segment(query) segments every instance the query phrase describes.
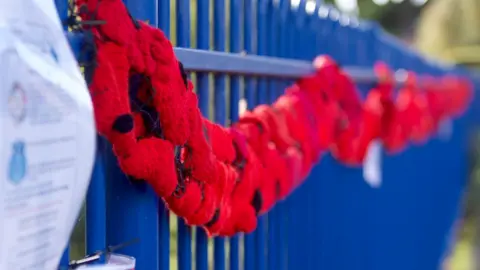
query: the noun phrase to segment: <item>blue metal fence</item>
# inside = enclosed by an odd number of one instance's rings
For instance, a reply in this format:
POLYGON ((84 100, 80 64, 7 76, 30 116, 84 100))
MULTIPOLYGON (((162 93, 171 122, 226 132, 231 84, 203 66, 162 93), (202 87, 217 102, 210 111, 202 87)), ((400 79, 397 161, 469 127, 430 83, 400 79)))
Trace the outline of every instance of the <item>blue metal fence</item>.
MULTIPOLYGON (((177 240, 178 270, 237 269, 257 270, 276 269, 344 269, 393 270, 436 269, 446 246, 447 233, 457 215, 459 202, 467 177, 467 129, 475 112, 470 111, 469 115, 455 122, 455 132, 448 142, 434 138, 425 146, 411 148, 400 155, 383 157, 383 186, 379 189, 371 189, 362 178, 361 169, 346 168, 327 155, 313 171, 308 180, 287 200, 278 204, 268 215, 261 217, 255 233, 228 238, 214 238, 213 261, 209 261, 209 241, 202 230, 188 227, 178 219, 177 240)), ((292 79, 312 71, 307 61, 319 54, 330 54, 354 76, 364 94, 375 80, 370 70, 375 60, 383 60, 393 67, 440 75, 446 72, 467 73, 459 68, 440 66, 411 51, 384 32, 375 24, 344 16, 331 7, 317 5, 313 12, 308 13, 303 0, 298 7, 292 7, 289 0, 257 0, 124 0, 133 16, 159 27, 168 35, 176 37, 176 54, 189 70, 195 73, 196 89, 201 110, 217 122, 225 125, 238 119, 238 101, 245 97, 249 109, 259 104, 272 102, 292 79), (213 104, 213 114, 209 111, 213 104)), ((139 237, 141 242, 121 251, 137 258, 137 270, 171 269, 175 267, 170 260, 171 231, 169 214, 147 186, 132 186, 120 170, 107 144, 99 139, 99 150, 87 198, 86 239, 86 252, 90 253, 103 248, 108 244, 115 244, 139 237)), ((67 0, 56 0, 60 15, 66 17, 67 0)), ((82 39, 70 37, 74 49, 82 39)), ((69 261, 67 251, 62 263, 69 261)))

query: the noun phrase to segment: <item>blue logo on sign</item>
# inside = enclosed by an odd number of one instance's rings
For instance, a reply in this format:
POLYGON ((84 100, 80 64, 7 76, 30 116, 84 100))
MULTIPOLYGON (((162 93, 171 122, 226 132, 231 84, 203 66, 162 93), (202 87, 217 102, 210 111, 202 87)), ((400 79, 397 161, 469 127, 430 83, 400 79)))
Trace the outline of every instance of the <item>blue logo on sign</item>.
POLYGON ((13 148, 12 155, 10 159, 9 166, 8 178, 12 183, 16 184, 20 183, 23 178, 25 177, 27 164, 25 154, 25 143, 20 141, 16 141, 18 142, 13 143, 12 148, 13 148))

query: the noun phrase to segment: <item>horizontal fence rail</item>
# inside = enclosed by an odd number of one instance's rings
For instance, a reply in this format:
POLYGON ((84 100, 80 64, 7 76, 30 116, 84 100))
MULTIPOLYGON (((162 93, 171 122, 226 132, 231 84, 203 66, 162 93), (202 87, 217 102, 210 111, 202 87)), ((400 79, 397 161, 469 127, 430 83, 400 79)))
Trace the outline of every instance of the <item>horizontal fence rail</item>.
MULTIPOLYGON (((327 154, 312 172, 308 180, 285 201, 278 203, 268 215, 260 217, 257 230, 251 234, 210 240, 202 230, 186 226, 183 221, 168 213, 163 204, 147 186, 132 186, 120 170, 108 144, 99 138, 97 158, 83 213, 61 264, 67 265, 69 261, 112 245, 136 239, 141 241, 118 251, 137 258, 136 270, 174 269, 185 270, 227 269, 266 270, 302 269, 371 270, 437 269, 447 247, 447 236, 458 213, 459 204, 468 174, 466 141, 468 128, 476 112, 472 111, 454 124, 454 133, 448 141, 434 139, 425 146, 411 149, 395 157, 383 155, 382 171, 384 182, 380 189, 371 189, 363 179, 361 169, 343 167, 327 154)), ((439 75, 450 73, 468 75, 467 71, 455 66, 440 65, 412 51, 384 32, 375 24, 344 16, 334 9, 317 1, 313 12, 307 10, 305 1, 301 0, 297 6, 286 0, 124 0, 134 17, 160 28, 173 40, 177 57, 191 73, 202 113, 219 124, 226 125, 236 121, 243 101, 248 109, 273 102, 292 80, 313 72, 311 61, 318 54, 328 54, 338 61, 355 80, 364 95, 376 80, 371 68, 376 60, 384 61, 396 70, 410 70, 420 73, 439 75)), ((83 37, 79 34, 66 32, 72 48, 80 60, 83 37)), ((67 18, 67 0, 55 0, 61 18, 67 18)), ((395 76, 400 84, 403 80, 402 71, 395 76)))

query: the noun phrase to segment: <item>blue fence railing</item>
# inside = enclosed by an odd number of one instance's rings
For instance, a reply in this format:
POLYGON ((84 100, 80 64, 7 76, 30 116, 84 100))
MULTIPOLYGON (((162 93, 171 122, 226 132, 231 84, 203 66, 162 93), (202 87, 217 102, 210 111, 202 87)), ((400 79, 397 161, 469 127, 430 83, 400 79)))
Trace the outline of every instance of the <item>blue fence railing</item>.
MULTIPOLYGON (((455 122, 453 135, 447 142, 434 138, 424 146, 411 148, 400 155, 383 157, 383 186, 374 190, 363 181, 361 169, 347 168, 337 163, 329 155, 324 157, 306 182, 288 200, 278 203, 270 213, 260 218, 257 231, 249 235, 239 235, 228 239, 216 237, 213 241, 213 251, 203 230, 188 227, 179 219, 176 228, 171 228, 173 218, 150 189, 132 187, 119 169, 108 145, 100 140, 98 155, 86 201, 86 252, 91 253, 108 245, 139 238, 139 243, 125 248, 120 252, 137 257, 137 270, 173 269, 220 270, 315 269, 416 270, 437 269, 446 247, 448 233, 458 213, 459 203, 468 176, 466 139, 471 118, 475 114, 472 109, 468 115, 455 122)), ((383 60, 395 69, 408 69, 421 73, 441 75, 447 72, 466 74, 463 70, 434 63, 413 52, 385 33, 375 24, 343 16, 334 9, 317 4, 313 12, 308 13, 303 0, 293 9, 289 0, 257 0, 125 0, 133 16, 160 28, 175 41, 177 56, 194 75, 201 111, 217 122, 225 125, 238 119, 239 100, 244 97, 250 109, 259 104, 272 102, 292 79, 311 72, 309 61, 319 54, 329 54, 341 63, 355 79, 364 94, 375 81, 370 69, 376 60, 383 60)), ((67 0, 56 0, 61 17, 67 17, 67 0)), ((68 36, 74 49, 82 42, 81 37, 68 36)), ((62 264, 67 263, 69 255, 67 249, 62 264)))

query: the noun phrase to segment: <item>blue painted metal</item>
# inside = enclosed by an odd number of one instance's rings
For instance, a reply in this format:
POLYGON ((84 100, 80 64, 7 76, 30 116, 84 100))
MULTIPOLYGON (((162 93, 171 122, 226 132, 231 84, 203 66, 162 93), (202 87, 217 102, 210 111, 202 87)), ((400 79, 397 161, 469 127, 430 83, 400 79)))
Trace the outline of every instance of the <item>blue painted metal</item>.
MULTIPOLYGON (((179 217, 177 220, 178 225, 177 238, 178 243, 177 245, 178 267, 179 270, 192 270, 192 256, 191 252, 192 248, 192 228, 186 225, 183 219, 179 217)), ((191 46, 190 37, 190 0, 176 0, 176 18, 177 26, 176 30, 177 42, 177 46, 185 48, 189 48, 191 46)))
POLYGON ((157 13, 159 17, 157 21, 158 21, 158 27, 163 31, 166 36, 166 37, 170 37, 170 20, 171 22, 170 13, 170 9, 171 5, 170 1, 157 1, 158 8, 158 12, 157 13))
MULTIPOLYGON (((208 1, 197 0, 197 23, 196 21, 197 29, 197 48, 205 50, 209 50, 210 33, 209 14, 210 6, 210 2, 208 1)), ((203 229, 197 228, 196 231, 195 256, 195 269, 200 270, 209 270, 208 253, 208 237, 203 229)), ((208 117, 209 115, 209 107, 210 103, 209 96, 209 78, 208 73, 196 72, 197 84, 197 94, 199 101, 199 106, 202 114, 208 117)))
MULTIPOLYGON (((96 156, 96 160, 94 166, 91 180, 87 194, 86 207, 86 254, 92 254, 97 251, 102 250, 107 246, 106 241, 106 195, 106 190, 104 172, 104 163, 102 153, 98 152, 96 156)), ((99 138, 99 149, 103 149, 104 143, 99 138)))
MULTIPOLYGON (((68 17, 68 3, 67 1, 59 0, 55 0, 55 4, 61 22, 63 23, 68 17)), ((70 259, 70 249, 68 243, 64 252, 61 259, 60 264, 61 267, 65 267, 69 265, 68 264, 70 259)), ((67 30, 67 27, 64 23, 64 30, 67 30)))
MULTIPOLYGON (((145 269, 152 266, 158 269, 158 256, 160 248, 158 244, 159 219, 157 211, 158 207, 158 200, 151 189, 144 183, 131 183, 119 168, 115 157, 111 151, 109 144, 100 150, 104 153, 105 163, 106 195, 106 241, 108 245, 114 245, 139 238, 140 243, 124 248, 122 251, 137 258, 137 269, 145 269), (143 233, 149 231, 148 237, 143 233)), ((139 5, 146 4, 146 0, 141 2, 137 1, 130 1, 126 2, 128 8, 132 11, 132 15, 141 20, 148 20, 154 22, 157 15, 150 10, 136 7, 139 5)))
MULTIPOLYGON (((267 256, 266 260, 267 269, 271 270, 275 270, 279 269, 280 261, 280 246, 282 242, 280 238, 278 227, 279 227, 279 208, 277 204, 268 214, 267 221, 267 256)), ((266 13, 270 15, 267 19, 267 24, 266 28, 267 36, 266 41, 268 42, 267 47, 267 54, 270 56, 280 56, 278 45, 276 42, 280 40, 280 27, 279 8, 278 4, 268 0, 266 13)), ((280 84, 275 80, 268 80, 268 105, 274 102, 278 96, 278 89, 281 88, 280 84)))
MULTIPOLYGON (((257 24, 256 31, 256 51, 258 55, 267 55, 269 47, 268 40, 268 28, 269 18, 268 7, 270 1, 266 0, 260 0, 256 6, 256 20, 257 24)), ((267 221, 266 216, 260 216, 258 219, 257 228, 254 233, 255 241, 255 246, 256 270, 266 270, 266 265, 267 261, 266 254, 267 221)), ((263 104, 268 104, 268 95, 267 78, 260 78, 257 80, 256 97, 256 101, 253 106, 256 106, 263 104)))
MULTIPOLYGON (((244 52, 251 54, 255 54, 254 47, 254 39, 253 39, 255 27, 254 6, 252 0, 244 0, 244 8, 243 6, 244 14, 244 24, 243 28, 244 52)), ((253 234, 245 234, 243 239, 244 261, 244 270, 255 270, 256 266, 255 264, 256 260, 255 247, 255 239, 253 234)), ((256 100, 255 89, 255 83, 254 79, 250 77, 246 77, 244 81, 245 82, 244 97, 246 101, 247 105, 247 109, 253 109, 255 105, 256 100)))
MULTIPOLYGON (((159 200, 158 205, 158 218, 159 222, 158 233, 159 238, 158 240, 158 244, 159 270, 165 270, 170 269, 170 250, 164 247, 170 246, 170 218, 169 213, 165 206, 161 200, 159 200)), ((158 22, 158 27, 164 32, 167 37, 170 37, 170 1, 156 1, 158 6, 158 12, 157 10, 158 18, 156 21, 158 22)))
POLYGON ((60 262, 59 268, 61 269, 64 268, 68 267, 69 261, 69 256, 70 258, 69 252, 70 250, 68 246, 67 247, 62 255, 60 262))
MULTIPOLYGON (((225 14, 226 11, 225 6, 225 0, 215 0, 213 9, 214 41, 214 50, 224 52, 226 49, 226 31, 225 27, 226 23, 225 14)), ((225 75, 216 73, 214 79, 214 117, 216 122, 222 125, 227 125, 226 110, 226 84, 225 75)), ((225 239, 222 237, 216 237, 214 240, 214 270, 224 270, 226 266, 225 257, 225 239)))
MULTIPOLYGON (((467 176, 467 148, 465 144, 469 123, 478 122, 478 111, 471 109, 467 116, 455 122, 455 133, 451 140, 446 142, 436 139, 421 147, 413 147, 398 156, 383 155, 383 186, 379 189, 371 189, 362 178, 361 169, 347 168, 338 163, 329 155, 325 155, 311 173, 309 179, 284 202, 279 202, 267 216, 260 217, 258 230, 250 235, 236 236, 229 239, 215 238, 214 265, 215 269, 247 270, 280 269, 366 269, 371 270, 436 269, 447 248, 447 240, 453 221, 458 215, 459 204, 467 176), (432 156, 437 156, 435 163, 422 163, 432 156), (228 257, 225 251, 226 243, 231 248, 228 257)), ((375 60, 383 60, 396 69, 405 68, 420 72, 441 75, 447 72, 470 75, 461 68, 438 65, 405 48, 379 28, 377 24, 343 16, 330 6, 317 6, 312 15, 305 12, 306 1, 301 0, 298 9, 292 10, 290 0, 230 0, 229 23, 225 20, 226 1, 196 0, 197 14, 196 29, 197 49, 190 49, 190 0, 176 0, 176 12, 174 18, 170 18, 170 0, 125 0, 133 15, 163 29, 168 37, 172 19, 176 21, 177 55, 188 71, 196 73, 196 89, 202 114, 209 116, 210 89, 208 73, 214 73, 214 120, 225 126, 238 120, 238 101, 245 96, 249 110, 262 103, 272 103, 291 80, 313 72, 310 62, 317 54, 327 53, 339 61, 358 84, 360 92, 364 95, 376 80, 371 68, 375 60), (225 75, 230 75, 230 84, 226 84, 225 75), (209 40, 213 40, 214 51, 207 51, 212 47, 209 40), (228 35, 230 48, 225 48, 228 35), (213 21, 208 16, 213 11, 213 21), (213 33, 209 29, 213 22, 213 33)), ((93 251, 109 244, 116 244, 139 237, 140 243, 126 248, 120 252, 137 257, 137 270, 170 269, 170 239, 169 214, 150 188, 142 184, 131 184, 119 169, 109 145, 103 144, 100 149, 87 198, 87 251, 93 251)), ((177 245, 179 270, 192 270, 192 229, 179 220, 177 245)), ((206 270, 212 267, 208 260, 207 238, 203 230, 196 230, 195 247, 195 270, 206 270)), ((72 47, 77 56, 82 44, 82 35, 67 34, 72 47)), ((66 17, 67 0, 55 0, 62 19, 66 17)), ((61 264, 66 265, 68 261, 68 248, 61 264)))
MULTIPOLYGON (((230 37, 229 41, 230 47, 230 53, 239 53, 242 47, 241 38, 242 35, 241 30, 241 22, 243 14, 242 4, 240 0, 231 0, 229 13, 230 21, 230 37)), ((230 77, 230 95, 229 106, 230 110, 229 114, 230 120, 230 124, 238 121, 239 107, 239 103, 241 94, 240 83, 240 77, 235 75, 230 77)), ((230 247, 228 264, 230 270, 240 270, 240 239, 237 234, 229 239, 229 243, 230 247)))
MULTIPOLYGON (((243 75, 275 77, 280 78, 298 78, 311 73, 314 71, 309 61, 289 60, 273 57, 269 57, 253 55, 247 55, 244 53, 231 53, 208 51, 202 51, 191 49, 179 48, 175 48, 175 52, 180 61, 184 64, 186 69, 190 71, 196 71, 243 75)), ((366 67, 362 68, 361 67, 345 66, 344 70, 358 82, 372 82, 376 80, 372 70, 366 67)), ((251 38, 244 38, 247 43, 251 38)))

